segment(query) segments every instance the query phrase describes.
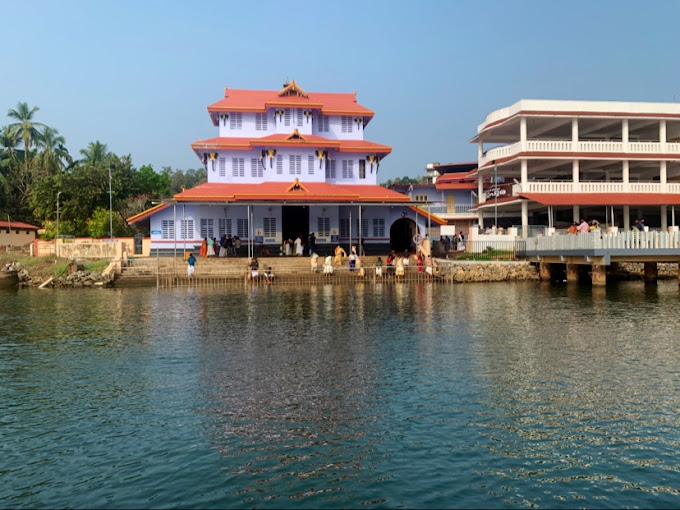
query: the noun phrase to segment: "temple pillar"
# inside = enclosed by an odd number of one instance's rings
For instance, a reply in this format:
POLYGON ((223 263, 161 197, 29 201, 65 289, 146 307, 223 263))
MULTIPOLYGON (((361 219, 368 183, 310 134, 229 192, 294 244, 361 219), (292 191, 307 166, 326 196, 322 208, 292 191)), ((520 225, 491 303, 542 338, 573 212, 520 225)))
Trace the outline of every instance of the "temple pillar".
POLYGON ((520 143, 521 151, 525 151, 526 149, 527 135, 527 118, 523 116, 520 119, 520 143))
POLYGON ((623 208, 623 227, 625 231, 630 230, 631 226, 630 225, 630 206, 628 205, 624 205, 623 208))
POLYGON ((575 264, 566 264, 566 278, 567 282, 579 282, 579 265, 575 264))
POLYGON ((667 232, 668 228, 667 213, 668 206, 666 205, 662 205, 660 209, 661 230, 665 232, 667 232))
POLYGON ((606 286, 606 266, 602 265, 593 265, 592 268, 591 274, 592 286, 606 286))
POLYGON ((580 206, 578 205, 574 205, 573 208, 573 221, 574 221, 578 223, 580 222, 580 206))
POLYGON ((551 264, 549 263, 548 263, 543 262, 539 263, 539 279, 542 281, 550 281, 551 279, 551 264))
POLYGON ((622 171, 623 191, 625 192, 629 192, 630 188, 629 164, 629 160, 623 160, 622 163, 622 171))
POLYGON ((521 238, 529 238, 528 223, 528 200, 522 200, 521 205, 521 217, 522 231, 521 238))
POLYGON ((658 272, 657 262, 644 262, 644 280, 645 284, 654 284, 657 282, 658 272))
POLYGON ((574 159, 572 162, 572 189, 574 193, 578 193, 580 189, 580 165, 578 159, 574 159))

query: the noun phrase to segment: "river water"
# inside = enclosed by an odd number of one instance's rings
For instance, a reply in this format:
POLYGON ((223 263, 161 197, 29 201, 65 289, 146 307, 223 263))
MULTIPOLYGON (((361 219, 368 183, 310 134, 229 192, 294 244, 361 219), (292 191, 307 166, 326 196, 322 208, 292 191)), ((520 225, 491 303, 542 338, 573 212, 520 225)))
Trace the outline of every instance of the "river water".
POLYGON ((680 365, 678 315, 680 296, 677 282, 661 282, 657 287, 631 281, 601 288, 528 282, 460 285, 399 284, 194 290, 121 289, 0 291, 0 507, 172 507, 325 508, 356 507, 566 507, 680 507, 680 365))

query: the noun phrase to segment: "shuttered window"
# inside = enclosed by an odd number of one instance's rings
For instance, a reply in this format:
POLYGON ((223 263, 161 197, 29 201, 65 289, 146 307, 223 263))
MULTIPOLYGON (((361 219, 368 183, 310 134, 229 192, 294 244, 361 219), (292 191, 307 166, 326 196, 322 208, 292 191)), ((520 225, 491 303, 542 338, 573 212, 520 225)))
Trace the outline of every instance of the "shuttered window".
POLYGON ((329 160, 326 161, 326 171, 325 169, 327 179, 335 179, 336 177, 336 161, 334 160, 327 161, 329 160))
POLYGON ((342 163, 342 178, 345 179, 352 179, 353 177, 353 160, 343 160, 342 163))
POLYGON ((210 238, 214 237, 214 220, 211 218, 200 218, 200 234, 201 238, 205 239, 206 238, 210 238))
POLYGON ((219 235, 231 236, 232 234, 232 223, 230 218, 219 218, 219 235))
POLYGON ((330 237, 330 218, 324 217, 318 217, 318 237, 330 237))
POLYGON ((262 162, 257 158, 253 158, 250 160, 251 172, 251 177, 253 177, 257 178, 257 177, 261 178, 263 177, 263 173, 262 162))
POLYGON ((284 111, 284 125, 286 126, 290 126, 291 122, 291 110, 290 108, 286 108, 284 111))
POLYGON ((361 179, 365 179, 366 177, 366 162, 364 159, 360 159, 362 160, 359 160, 359 178, 361 179))
POLYGON ((350 116, 342 116, 341 121, 342 132, 345 133, 351 133, 353 132, 352 125, 352 117, 350 116))
POLYGON ((329 117, 321 114, 319 114, 318 119, 318 131, 321 132, 329 132, 329 117))
POLYGON ((245 177, 245 171, 244 158, 232 158, 232 177, 245 177))
POLYGON ((301 169, 301 155, 289 155, 289 173, 292 175, 300 175, 302 170, 301 169))
POLYGON ((241 239, 248 239, 249 230, 248 227, 248 219, 246 218, 238 218, 237 221, 237 236, 241 239))
POLYGON ((373 218, 373 237, 380 238, 385 238, 385 220, 382 218, 373 218))
POLYGON ((242 113, 238 112, 239 113, 231 113, 230 116, 230 129, 234 129, 238 130, 242 129, 242 113))
POLYGON ((220 156, 219 161, 219 173, 220 177, 225 177, 226 175, 226 158, 220 156))
POLYGON ((340 237, 344 238, 348 238, 349 236, 349 219, 345 218, 341 218, 340 221, 340 237))
POLYGON ((276 226, 276 217, 264 217, 263 220, 263 229, 264 237, 275 237, 277 229, 276 226))
POLYGON ((315 156, 313 155, 309 155, 308 158, 308 173, 309 175, 313 175, 314 174, 315 156))
POLYGON ((276 170, 277 174, 282 174, 283 172, 283 156, 281 155, 277 155, 276 158, 276 170))
POLYGON ((173 220, 162 220, 162 225, 161 232, 162 230, 161 239, 175 239, 175 225, 173 220))
POLYGON ((192 239, 194 236, 194 224, 193 219, 185 219, 180 221, 181 229, 181 239, 192 239))
POLYGON ((265 113, 256 113, 255 122, 257 131, 267 131, 268 127, 268 121, 267 114, 265 113))
POLYGON ((360 226, 358 218, 354 221, 354 225, 355 231, 354 232, 355 236, 364 238, 368 233, 368 219, 366 218, 362 218, 361 225, 361 231, 359 230, 359 226, 360 226))

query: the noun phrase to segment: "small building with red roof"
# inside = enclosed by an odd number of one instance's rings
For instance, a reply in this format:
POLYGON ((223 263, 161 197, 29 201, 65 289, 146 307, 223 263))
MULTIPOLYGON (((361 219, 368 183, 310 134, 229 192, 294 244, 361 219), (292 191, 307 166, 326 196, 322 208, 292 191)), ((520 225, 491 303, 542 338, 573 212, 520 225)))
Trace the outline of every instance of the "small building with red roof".
POLYGON ((40 227, 21 222, 5 221, 0 221, 0 249, 5 249, 9 247, 14 248, 23 248, 33 243, 36 237, 36 234, 40 227))
POLYGON ((277 90, 245 90, 224 88, 224 98, 208 106, 209 117, 218 131, 218 137, 196 141, 190 146, 207 170, 207 182, 177 194, 171 199, 128 219, 129 223, 150 222, 152 249, 182 248, 192 249, 206 238, 236 236, 244 243, 277 249, 287 240, 302 236, 305 242, 313 232, 319 253, 329 252, 337 243, 349 245, 362 237, 366 246, 379 245, 383 248, 406 249, 416 233, 425 234, 428 226, 446 222, 413 202, 410 196, 378 185, 377 178, 381 161, 391 153, 391 147, 364 139, 364 131, 375 113, 357 102, 356 93, 318 93, 305 91, 294 80, 277 90))

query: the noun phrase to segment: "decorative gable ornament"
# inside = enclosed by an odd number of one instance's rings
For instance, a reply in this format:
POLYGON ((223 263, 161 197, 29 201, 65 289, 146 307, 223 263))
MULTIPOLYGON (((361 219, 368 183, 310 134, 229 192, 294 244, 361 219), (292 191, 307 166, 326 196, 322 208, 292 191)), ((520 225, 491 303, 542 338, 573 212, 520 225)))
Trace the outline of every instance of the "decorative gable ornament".
POLYGON ((318 158, 319 162, 319 169, 321 169, 324 156, 324 151, 321 149, 319 149, 315 151, 316 157, 318 158))
POLYGON ((222 120, 223 126, 226 126, 226 121, 229 117, 229 115, 227 114, 220 114, 219 117, 220 120, 222 120))
POLYGON ((363 124, 363 118, 357 117, 354 120, 358 127, 359 128, 361 128, 363 124))
POLYGON ((298 141, 307 142, 307 139, 301 134, 299 132, 297 128, 295 128, 293 132, 284 139, 287 141, 298 141))
POLYGON ((296 83, 294 79, 288 84, 286 84, 282 90, 277 94, 280 96, 285 96, 296 95, 300 97, 308 98, 308 94, 300 87, 296 83))
POLYGON ((284 114, 284 110, 283 109, 279 109, 274 111, 274 118, 278 117, 279 122, 281 122, 284 114))
POLYGON ((286 192, 297 191, 302 191, 306 193, 310 192, 300 183, 299 178, 295 178, 295 181, 287 188, 286 192))

